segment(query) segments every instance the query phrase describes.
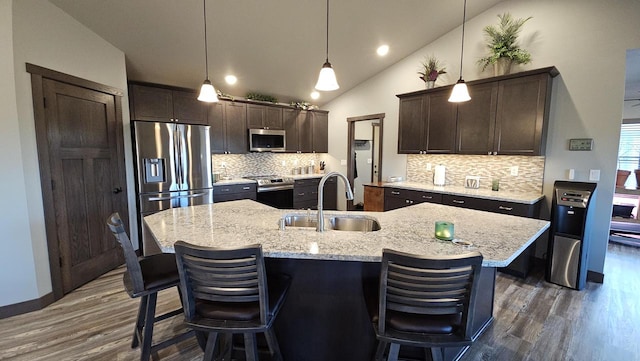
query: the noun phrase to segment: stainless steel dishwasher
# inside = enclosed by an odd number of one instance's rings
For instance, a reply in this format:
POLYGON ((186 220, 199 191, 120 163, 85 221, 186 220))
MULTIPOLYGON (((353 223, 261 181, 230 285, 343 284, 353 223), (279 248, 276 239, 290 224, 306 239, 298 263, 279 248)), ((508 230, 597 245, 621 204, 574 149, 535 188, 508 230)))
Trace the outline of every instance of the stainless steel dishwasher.
POLYGON ((583 288, 586 283, 590 237, 590 219, 593 212, 589 212, 589 207, 595 194, 596 183, 556 181, 554 185, 554 192, 551 213, 551 230, 547 256, 547 267, 546 278, 548 282, 579 290, 583 288))

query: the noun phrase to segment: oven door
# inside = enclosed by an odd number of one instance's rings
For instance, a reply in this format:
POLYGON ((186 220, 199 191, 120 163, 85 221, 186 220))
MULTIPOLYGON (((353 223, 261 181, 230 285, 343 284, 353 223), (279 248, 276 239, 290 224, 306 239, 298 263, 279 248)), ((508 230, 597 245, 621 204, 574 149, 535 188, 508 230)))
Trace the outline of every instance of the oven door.
POLYGON ((258 191, 257 196, 257 201, 264 204, 275 208, 282 209, 293 209, 293 187, 274 187, 274 189, 258 191))

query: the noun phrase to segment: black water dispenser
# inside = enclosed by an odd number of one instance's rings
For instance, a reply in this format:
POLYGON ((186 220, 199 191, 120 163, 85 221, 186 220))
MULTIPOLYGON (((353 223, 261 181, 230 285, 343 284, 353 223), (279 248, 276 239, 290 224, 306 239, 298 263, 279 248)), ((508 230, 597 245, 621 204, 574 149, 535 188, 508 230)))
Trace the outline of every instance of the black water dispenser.
POLYGON ((551 229, 547 255, 546 281, 578 290, 584 288, 586 281, 588 262, 590 227, 590 222, 593 212, 589 212, 589 207, 596 191, 596 183, 556 181, 554 185, 554 190, 551 213, 551 229))

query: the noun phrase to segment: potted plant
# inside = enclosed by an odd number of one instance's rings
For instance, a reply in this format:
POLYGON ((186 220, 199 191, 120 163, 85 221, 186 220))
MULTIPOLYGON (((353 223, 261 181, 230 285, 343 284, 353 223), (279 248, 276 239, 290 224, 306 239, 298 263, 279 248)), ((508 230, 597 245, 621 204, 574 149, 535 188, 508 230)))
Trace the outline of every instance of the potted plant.
POLYGON ((531 62, 531 54, 516 44, 519 35, 523 25, 533 17, 514 19, 509 13, 498 15, 500 21, 497 27, 493 25, 489 25, 483 28, 483 30, 487 38, 487 44, 490 54, 480 59, 476 62, 481 66, 483 71, 492 63, 494 66, 494 71, 495 75, 508 74, 512 63, 521 64, 525 64, 531 62))
POLYGON ((424 81, 427 89, 433 88, 437 79, 440 74, 445 74, 446 72, 444 67, 440 62, 435 56, 432 55, 425 58, 421 64, 420 72, 419 70, 418 74, 420 75, 420 79, 424 81))

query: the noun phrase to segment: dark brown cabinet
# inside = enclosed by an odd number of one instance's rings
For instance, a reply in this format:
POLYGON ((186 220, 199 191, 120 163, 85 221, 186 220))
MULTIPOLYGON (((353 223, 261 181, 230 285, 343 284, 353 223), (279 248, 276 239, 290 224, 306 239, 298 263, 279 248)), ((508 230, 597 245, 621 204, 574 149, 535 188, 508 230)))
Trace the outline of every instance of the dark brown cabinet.
POLYGON ((446 101, 450 87, 440 90, 428 90, 398 95, 400 99, 399 120, 398 153, 414 154, 437 153, 512 155, 543 155, 552 84, 551 79, 559 73, 554 66, 525 72, 469 82, 470 101, 455 105, 446 101))
POLYGON ((400 96, 399 130, 398 139, 398 154, 406 154, 449 153, 455 152, 456 120, 456 109, 455 104, 448 102, 450 87, 445 89, 434 91, 423 94, 405 96, 400 96))
POLYGON ((220 185, 213 185, 213 195, 214 203, 219 202, 231 201, 236 200, 247 199, 256 200, 257 192, 257 184, 242 184, 220 185))
POLYGON ((136 120, 141 120, 167 122, 177 122, 207 125, 207 104, 197 100, 197 94, 195 91, 181 90, 132 83, 129 90, 130 102, 131 119, 136 120))
POLYGON ((208 118, 208 123, 210 126, 211 152, 217 154, 242 154, 248 152, 247 140, 248 136, 246 124, 246 104, 237 102, 221 101, 209 105, 208 118))
POLYGON ((299 110, 295 109, 283 109, 283 126, 286 132, 286 151, 296 153, 328 153, 328 113, 324 112, 299 110))
POLYGON ((251 129, 283 129, 283 109, 279 107, 255 104, 247 104, 247 127, 251 129))
MULTIPOLYGON (((309 178, 303 179, 295 180, 294 184, 293 205, 294 209, 317 209, 318 197, 318 188, 321 178, 309 178)), ((337 177, 330 177, 325 181, 323 192, 323 209, 328 210, 337 210, 337 177)))

